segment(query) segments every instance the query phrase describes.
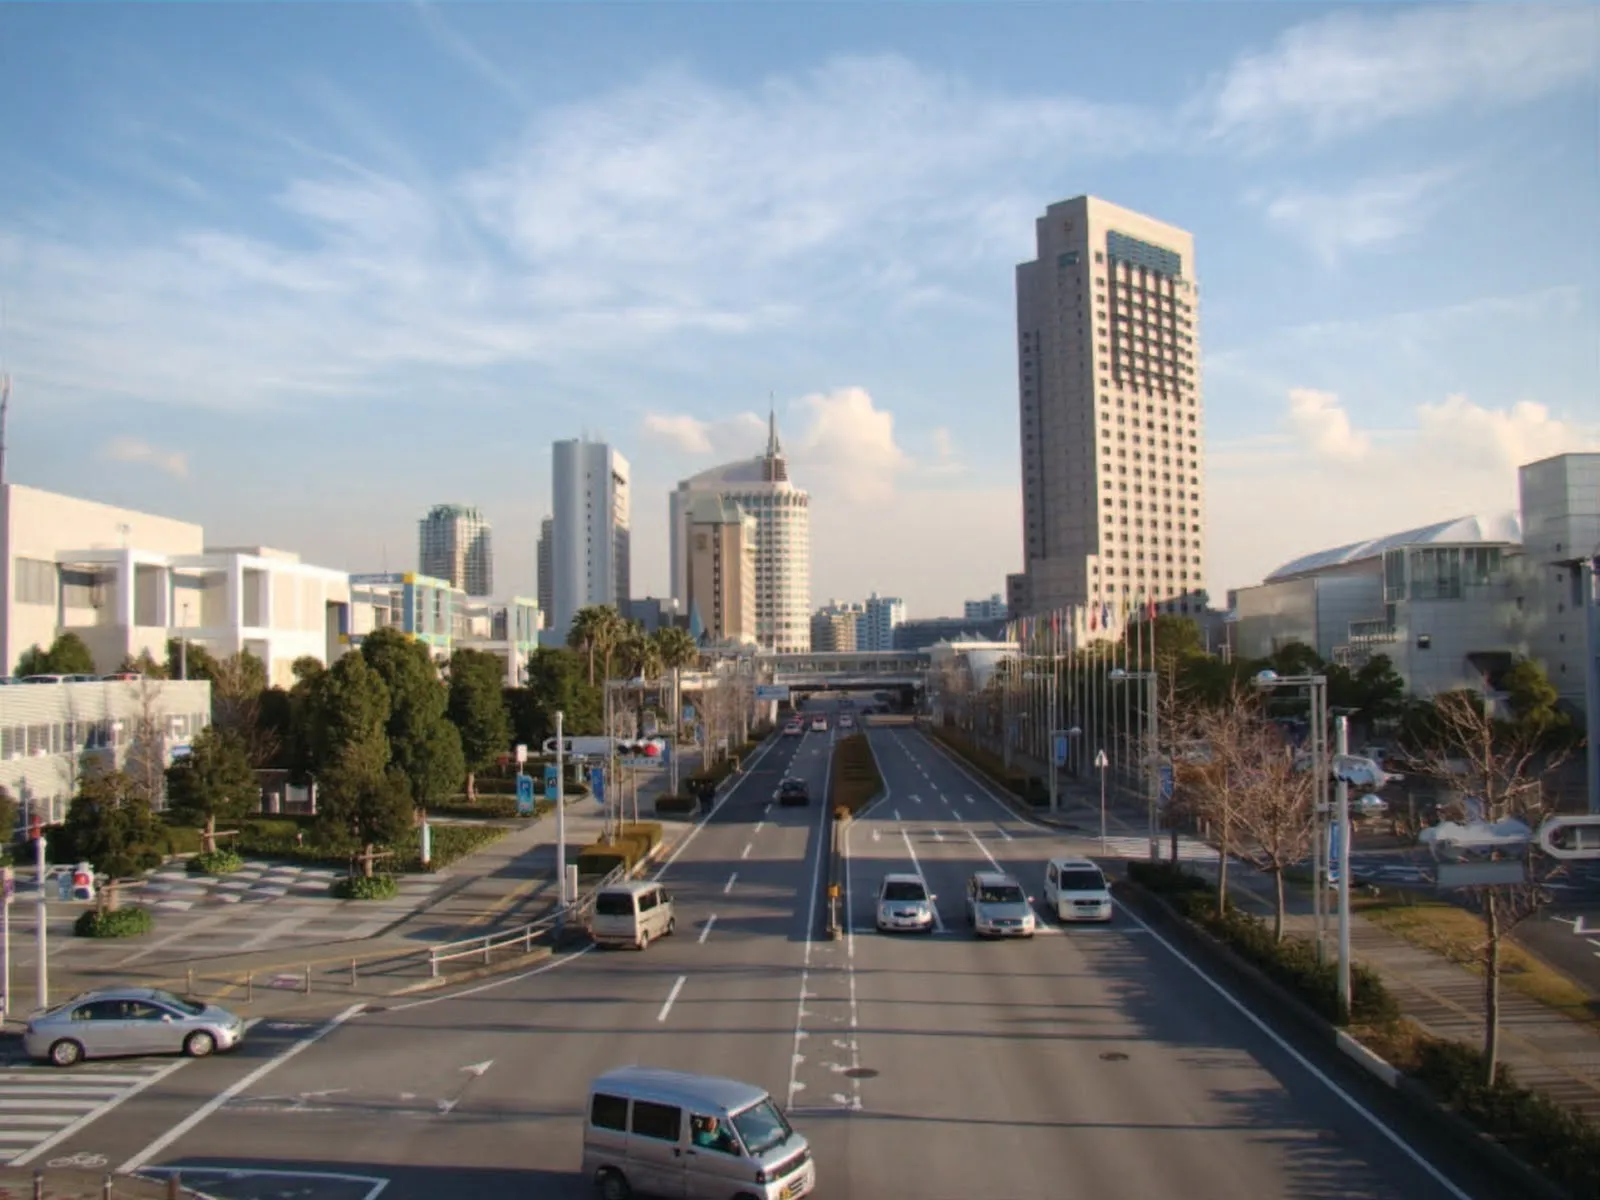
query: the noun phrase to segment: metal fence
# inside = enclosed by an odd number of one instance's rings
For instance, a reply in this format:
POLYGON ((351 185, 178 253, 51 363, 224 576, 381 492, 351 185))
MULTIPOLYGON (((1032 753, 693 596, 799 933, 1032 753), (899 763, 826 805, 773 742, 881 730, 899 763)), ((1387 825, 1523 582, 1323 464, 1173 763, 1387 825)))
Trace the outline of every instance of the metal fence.
POLYGON ((516 927, 431 946, 426 950, 430 977, 439 977, 441 964, 471 958, 479 959, 484 966, 490 964, 496 951, 513 949, 523 954, 530 953, 536 943, 552 939, 567 929, 585 927, 592 913, 595 892, 628 876, 627 868, 619 866, 597 882, 586 894, 581 890, 574 904, 568 908, 516 927))

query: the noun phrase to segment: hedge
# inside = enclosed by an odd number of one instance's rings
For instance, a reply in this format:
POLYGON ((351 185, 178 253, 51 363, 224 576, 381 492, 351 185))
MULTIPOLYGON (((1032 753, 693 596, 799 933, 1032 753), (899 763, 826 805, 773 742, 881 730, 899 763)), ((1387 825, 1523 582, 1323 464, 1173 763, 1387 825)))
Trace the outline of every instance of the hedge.
POLYGON ((1047 805, 1049 801, 1048 785, 1045 780, 1005 764, 1003 757, 975 744, 962 734, 945 726, 936 726, 930 731, 935 738, 996 784, 1033 806, 1047 805))
POLYGON ((330 893, 334 898, 348 900, 382 900, 391 899, 398 895, 398 883, 392 875, 378 874, 370 877, 351 875, 334 880, 330 887, 330 893))
MULTIPOLYGON (((238 840, 238 849, 247 855, 307 863, 347 865, 361 848, 327 841, 317 828, 303 829, 299 822, 277 818, 265 818, 246 822, 238 840), (296 833, 304 833, 304 843, 296 844, 296 833)), ((432 859, 429 870, 438 870, 506 834, 507 827, 488 824, 435 824, 430 826, 432 859)), ((413 827, 392 845, 379 848, 395 852, 382 861, 386 869, 402 873, 415 873, 423 870, 420 858, 420 832, 413 827)))
POLYGON ((237 871, 243 867, 244 859, 232 849, 224 848, 208 853, 203 852, 194 855, 188 859, 186 866, 188 873, 220 876, 237 871))
POLYGON ((661 842, 663 831, 661 822, 642 821, 624 822, 620 829, 621 836, 643 839, 646 845, 646 852, 654 850, 661 842))
POLYGON ((126 907, 110 911, 89 910, 80 915, 74 925, 74 934, 79 937, 103 939, 135 937, 151 932, 155 924, 153 916, 147 909, 138 907, 126 907))
POLYGON ((699 806, 699 801, 695 796, 669 793, 656 797, 654 804, 654 811, 658 814, 681 814, 697 812, 699 806))
MULTIPOLYGON (((431 816, 442 816, 466 819, 507 819, 520 817, 515 795, 486 795, 480 793, 476 801, 468 801, 462 796, 447 802, 428 805, 426 811, 431 816)), ((536 799, 532 819, 537 819, 555 810, 555 803, 541 797, 536 799)))
POLYGON ((641 855, 641 843, 631 839, 617 839, 610 843, 597 843, 581 848, 576 859, 579 874, 585 876, 605 876, 619 867, 631 870, 641 855))
MULTIPOLYGON (((1129 861, 1128 878, 1169 900, 1183 915, 1227 944, 1233 951, 1299 998, 1330 1023, 1345 1024, 1339 1000, 1337 963, 1330 960, 1319 961, 1314 941, 1293 935, 1276 942, 1269 922, 1230 905, 1224 915, 1217 914, 1213 884, 1169 862, 1129 861)), ((1400 1007, 1377 974, 1362 963, 1351 964, 1351 1020, 1358 1024, 1382 1025, 1398 1019, 1400 1007)))
POLYGON ((841 808, 852 815, 869 803, 881 792, 883 785, 881 775, 866 735, 858 733, 840 739, 834 748, 830 797, 836 816, 841 808))

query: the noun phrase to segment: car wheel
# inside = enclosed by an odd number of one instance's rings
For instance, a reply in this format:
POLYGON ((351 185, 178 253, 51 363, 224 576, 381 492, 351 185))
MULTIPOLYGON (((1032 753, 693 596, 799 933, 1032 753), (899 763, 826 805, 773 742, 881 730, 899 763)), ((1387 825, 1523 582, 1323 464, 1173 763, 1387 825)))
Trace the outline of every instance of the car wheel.
POLYGON ((646 950, 650 941, 649 934, 642 931, 636 943, 638 949, 642 951, 646 950))
POLYGON ((58 1067, 71 1067, 84 1059, 83 1047, 78 1042, 68 1039, 63 1039, 53 1043, 49 1050, 49 1062, 58 1067))
POLYGON ((669 919, 666 929, 666 935, 671 936, 675 931, 675 918, 669 918, 669 919))
POLYGON ((193 1058, 203 1058, 212 1054, 216 1048, 216 1040, 211 1033, 204 1031, 197 1031, 190 1034, 185 1040, 183 1046, 184 1053, 193 1058))
POLYGON ((632 1193, 631 1187, 622 1172, 612 1169, 603 1169, 596 1177, 596 1190, 602 1200, 630 1200, 632 1193))

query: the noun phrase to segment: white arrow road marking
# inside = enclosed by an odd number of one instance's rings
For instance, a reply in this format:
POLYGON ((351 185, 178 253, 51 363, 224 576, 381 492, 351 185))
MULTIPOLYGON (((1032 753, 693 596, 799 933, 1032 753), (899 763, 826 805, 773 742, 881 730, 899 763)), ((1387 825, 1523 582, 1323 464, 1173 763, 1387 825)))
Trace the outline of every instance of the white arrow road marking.
POLYGON ((495 1060, 491 1059, 461 1067, 461 1071, 470 1073, 476 1077, 482 1077, 493 1064, 495 1060))
POLYGON ((686 981, 687 976, 679 976, 657 1016, 658 1022, 665 1022, 686 981))
POLYGON ((717 915, 713 913, 708 918, 697 940, 698 944, 704 944, 709 934, 717 919, 717 915))
POLYGON ((729 894, 738 877, 738 872, 733 872, 723 888, 723 894, 729 894))

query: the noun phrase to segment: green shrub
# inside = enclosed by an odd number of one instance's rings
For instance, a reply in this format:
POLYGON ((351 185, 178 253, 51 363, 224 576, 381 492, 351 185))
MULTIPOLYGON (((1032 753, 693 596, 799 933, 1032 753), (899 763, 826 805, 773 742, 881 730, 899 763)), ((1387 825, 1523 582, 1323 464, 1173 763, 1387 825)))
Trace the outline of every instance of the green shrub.
POLYGON ((635 861, 636 843, 615 842, 611 844, 596 843, 582 848, 576 858, 579 874, 585 876, 605 876, 619 867, 631 869, 635 861))
POLYGON ((78 917, 74 925, 74 934, 79 937, 104 939, 135 937, 151 932, 155 923, 152 915, 147 909, 138 907, 127 907, 105 912, 95 910, 86 911, 78 917))
POLYGON ((380 874, 369 877, 357 875, 342 877, 332 883, 330 893, 334 898, 348 900, 384 900, 394 898, 398 893, 398 885, 393 875, 380 874))
MULTIPOLYGON (((514 794, 499 794, 480 792, 476 800, 469 800, 464 797, 455 797, 448 801, 429 804, 425 810, 431 816, 444 816, 468 819, 504 819, 518 816, 518 807, 514 794)), ((541 807, 546 811, 553 807, 548 801, 538 800, 535 805, 535 815, 539 814, 541 807)))
POLYGON ((654 809, 657 814, 672 814, 691 813, 697 811, 699 807, 699 802, 694 796, 668 793, 655 798, 654 809))
MULTIPOLYGON (((507 827, 492 825, 436 825, 430 825, 431 845, 431 861, 429 869, 435 871, 450 865, 474 851, 499 839, 507 834, 507 827)), ((423 869, 420 859, 420 832, 412 829, 392 847, 396 852, 392 859, 393 869, 405 872, 418 872, 423 869)))
POLYGON ((193 826, 163 823, 159 829, 159 844, 157 848, 165 857, 191 855, 199 852, 202 844, 201 831, 193 826))
POLYGON ((208 853, 202 852, 194 855, 188 859, 186 866, 188 873, 220 876, 237 871, 243 867, 244 859, 232 849, 224 848, 208 853))

